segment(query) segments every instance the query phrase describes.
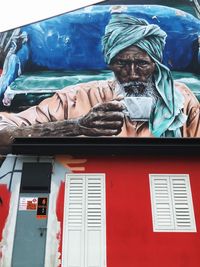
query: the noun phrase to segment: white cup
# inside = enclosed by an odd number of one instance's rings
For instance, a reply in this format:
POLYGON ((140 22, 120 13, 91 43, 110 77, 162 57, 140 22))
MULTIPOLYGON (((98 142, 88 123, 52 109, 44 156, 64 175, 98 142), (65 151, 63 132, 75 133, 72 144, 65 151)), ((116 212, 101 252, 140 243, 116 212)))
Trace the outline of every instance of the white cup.
POLYGON ((131 120, 142 121, 148 121, 150 117, 152 109, 153 103, 153 99, 150 97, 124 97, 124 98, 122 101, 126 108, 125 112, 127 115, 131 120))

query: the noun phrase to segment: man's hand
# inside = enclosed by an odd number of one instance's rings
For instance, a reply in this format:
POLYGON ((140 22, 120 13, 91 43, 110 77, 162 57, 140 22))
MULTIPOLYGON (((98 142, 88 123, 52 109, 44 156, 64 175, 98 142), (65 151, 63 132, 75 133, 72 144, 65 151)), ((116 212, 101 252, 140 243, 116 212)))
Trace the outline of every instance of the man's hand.
POLYGON ((103 104, 98 104, 91 109, 87 114, 79 119, 78 122, 81 133, 80 134, 88 136, 107 136, 118 135, 121 131, 121 129, 123 125, 124 115, 122 111, 123 111, 124 107, 119 101, 110 101, 112 102, 101 103, 103 104))

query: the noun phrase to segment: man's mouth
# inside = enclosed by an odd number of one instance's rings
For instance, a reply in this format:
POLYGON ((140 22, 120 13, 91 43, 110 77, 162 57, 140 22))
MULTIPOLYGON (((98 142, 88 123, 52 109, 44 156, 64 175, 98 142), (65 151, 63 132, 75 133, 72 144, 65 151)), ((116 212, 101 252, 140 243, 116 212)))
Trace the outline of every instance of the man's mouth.
POLYGON ((134 82, 125 83, 121 84, 124 89, 125 93, 126 91, 127 96, 131 95, 132 94, 143 94, 148 84, 147 82, 133 81, 134 82))

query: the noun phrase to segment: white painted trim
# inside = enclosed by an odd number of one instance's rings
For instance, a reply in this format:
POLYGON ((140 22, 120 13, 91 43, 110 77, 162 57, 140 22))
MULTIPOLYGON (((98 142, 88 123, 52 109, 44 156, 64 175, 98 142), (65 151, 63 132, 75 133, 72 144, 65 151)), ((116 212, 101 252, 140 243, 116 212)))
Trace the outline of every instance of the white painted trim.
MULTIPOLYGON (((105 190, 105 174, 100 173, 96 173, 92 174, 91 173, 75 174, 71 173, 66 175, 66 181, 69 180, 71 176, 72 177, 80 177, 88 179, 86 178, 97 176, 101 177, 102 183, 102 190, 101 188, 102 195, 102 199, 101 197, 102 202, 101 207, 102 205, 102 211, 101 215, 102 217, 101 230, 103 234, 102 233, 102 238, 103 238, 101 250, 102 250, 102 261, 100 267, 105 267, 107 266, 106 259, 106 212, 105 207, 106 209, 105 195, 106 197, 105 190)), ((63 227, 63 233, 62 254, 62 267, 68 267, 65 252, 67 248, 67 242, 68 240, 66 227, 65 226, 67 225, 68 207, 67 202, 68 204, 68 196, 66 188, 67 188, 68 183, 66 182, 65 187, 64 206, 63 227)), ((84 256, 81 267, 88 267, 86 263, 85 251, 83 256, 84 256)), ((85 199, 83 204, 82 209, 84 215, 85 217, 86 216, 85 205, 86 205, 86 201, 85 199)), ((85 183, 83 191, 84 189, 84 194, 86 197, 86 180, 85 183)), ((84 226, 83 232, 85 236, 86 230, 86 226, 84 224, 84 226)), ((86 237, 84 237, 83 249, 85 250, 85 243, 86 237)), ((84 216, 84 223, 86 219, 84 216)))
POLYGON ((20 174, 14 174, 12 178, 16 179, 15 189, 12 191, 11 196, 10 202, 9 213, 5 226, 3 230, 2 239, 2 257, 0 261, 0 267, 9 267, 11 266, 14 242, 15 230, 16 225, 18 208, 19 198, 20 185, 21 181, 21 177, 17 177, 20 179, 14 178, 15 175, 20 176, 22 175, 20 174))
POLYGON ((152 218, 153 228, 154 232, 196 232, 196 226, 194 212, 190 182, 189 175, 187 174, 149 174, 150 192, 151 202, 152 218), (154 187, 154 180, 156 177, 161 178, 159 179, 165 178, 168 184, 169 190, 169 206, 171 206, 171 214, 173 222, 173 225, 168 227, 167 226, 163 227, 159 227, 157 224, 156 217, 155 200, 156 201, 155 197, 155 193, 153 189, 154 187), (181 178, 185 180, 186 191, 187 197, 187 204, 189 207, 190 217, 191 223, 191 227, 188 227, 182 228, 177 225, 176 214, 177 214, 175 210, 175 196, 173 190, 173 179, 177 179, 181 178))

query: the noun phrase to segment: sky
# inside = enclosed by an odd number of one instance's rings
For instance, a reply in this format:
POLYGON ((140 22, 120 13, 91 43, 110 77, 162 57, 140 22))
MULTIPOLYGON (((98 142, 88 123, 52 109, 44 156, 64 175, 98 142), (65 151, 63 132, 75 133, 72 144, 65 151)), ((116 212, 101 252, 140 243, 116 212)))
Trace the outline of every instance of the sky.
POLYGON ((0 22, 0 32, 6 31, 24 25, 51 17, 80 8, 86 6, 105 1, 103 0, 46 0, 4 0, 0 7, 1 11, 0 22))

